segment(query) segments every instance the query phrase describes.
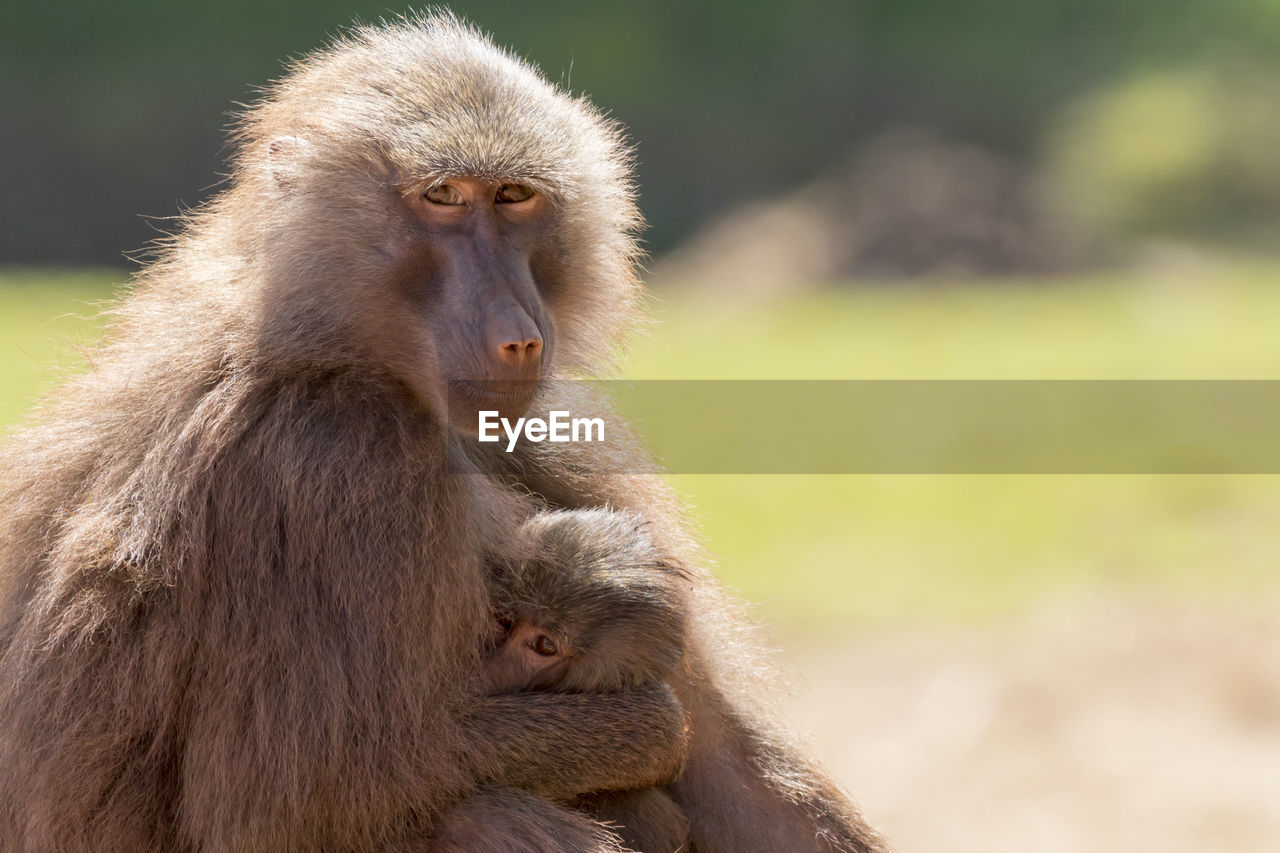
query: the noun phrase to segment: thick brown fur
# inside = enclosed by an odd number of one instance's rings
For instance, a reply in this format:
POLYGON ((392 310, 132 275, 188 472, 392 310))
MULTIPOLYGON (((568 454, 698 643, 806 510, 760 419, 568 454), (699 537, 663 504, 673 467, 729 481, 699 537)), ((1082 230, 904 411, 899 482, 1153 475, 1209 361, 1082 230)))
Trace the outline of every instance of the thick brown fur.
POLYGON ((688 820, 667 789, 652 787, 629 791, 606 792, 582 798, 576 806, 581 810, 592 815, 616 832, 625 848, 636 853, 686 853, 690 850, 688 820))
POLYGON ((526 182, 554 201, 557 227, 536 261, 546 277, 543 298, 556 327, 556 366, 562 372, 600 369, 637 299, 635 214, 626 155, 615 127, 449 16, 433 16, 358 31, 299 64, 244 117, 229 189, 194 214, 137 281, 89 372, 59 390, 2 453, 0 483, 0 851, 616 850, 616 838, 579 814, 555 804, 590 792, 661 785, 680 771, 688 722, 687 768, 673 788, 699 851, 877 850, 879 842, 835 788, 792 748, 735 667, 759 657, 734 634, 726 600, 696 567, 687 655, 669 693, 480 695, 480 650, 491 619, 486 563, 539 505, 626 507, 652 522, 673 560, 697 566, 674 502, 660 483, 593 475, 590 455, 541 451, 509 462, 463 451, 446 425, 435 357, 418 314, 386 298, 406 226, 388 203, 396 187, 453 175, 526 182))

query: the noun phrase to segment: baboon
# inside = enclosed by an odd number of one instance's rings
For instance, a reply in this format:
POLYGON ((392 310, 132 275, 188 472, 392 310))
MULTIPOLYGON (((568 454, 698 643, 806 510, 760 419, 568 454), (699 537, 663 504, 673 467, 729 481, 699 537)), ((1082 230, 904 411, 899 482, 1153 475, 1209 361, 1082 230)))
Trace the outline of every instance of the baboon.
POLYGON ((512 454, 473 447, 479 409, 515 416, 537 403, 550 378, 604 371, 638 300, 636 214, 626 149, 617 127, 455 18, 437 14, 356 30, 296 65, 242 116, 227 188, 188 217, 138 276, 87 372, 58 389, 2 451, 0 476, 0 851, 607 851, 619 844, 604 824, 561 804, 585 795, 670 784, 699 852, 873 850, 880 842, 834 785, 804 759, 760 706, 750 650, 683 528, 678 505, 659 481, 594 473, 591 445, 533 444, 512 454), (691 577, 684 657, 670 683, 615 692, 485 692, 481 647, 493 624, 487 572, 537 511, 608 506, 644 517, 668 560, 691 577))
MULTIPOLYGON (((617 692, 665 683, 675 675, 683 653, 685 609, 680 587, 684 575, 666 562, 645 532, 645 523, 632 514, 597 509, 541 512, 524 525, 520 534, 531 549, 510 570, 500 571, 495 581, 499 632, 485 662, 486 682, 489 691, 554 690, 572 692, 617 692)), ((579 798, 576 805, 615 827, 627 848, 642 853, 673 853, 687 844, 687 824, 682 812, 665 791, 653 787, 640 790, 611 792, 579 798)))

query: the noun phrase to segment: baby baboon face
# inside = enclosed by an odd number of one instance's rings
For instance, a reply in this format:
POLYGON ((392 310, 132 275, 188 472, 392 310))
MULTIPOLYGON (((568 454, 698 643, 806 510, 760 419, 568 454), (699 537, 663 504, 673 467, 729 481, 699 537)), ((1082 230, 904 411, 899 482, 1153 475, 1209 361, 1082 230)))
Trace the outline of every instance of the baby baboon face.
POLYGON ((547 688, 555 685, 564 675, 574 654, 567 637, 541 625, 537 613, 503 612, 495 617, 496 645, 486 663, 485 674, 489 691, 496 693, 547 688))
POLYGON ((495 621, 484 675, 491 692, 552 689, 567 692, 607 692, 631 690, 665 681, 675 672, 684 653, 685 607, 681 588, 685 578, 679 569, 668 564, 649 536, 645 523, 633 515, 602 509, 543 512, 532 517, 522 530, 531 551, 519 565, 498 570, 495 580, 495 621))

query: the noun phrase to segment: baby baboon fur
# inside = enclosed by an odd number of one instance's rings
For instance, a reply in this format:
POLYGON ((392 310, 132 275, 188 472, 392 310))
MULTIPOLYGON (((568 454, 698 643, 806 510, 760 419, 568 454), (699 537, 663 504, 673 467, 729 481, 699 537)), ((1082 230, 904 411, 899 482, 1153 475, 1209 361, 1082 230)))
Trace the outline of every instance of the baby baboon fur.
POLYGON ((88 372, 58 389, 0 455, 0 851, 609 851, 619 843, 603 824, 560 804, 584 795, 669 784, 699 852, 873 850, 880 843, 834 786, 805 760, 755 702, 754 660, 683 532, 678 506, 659 482, 594 473, 590 445, 538 444, 510 455, 466 448, 478 408, 524 411, 549 378, 601 370, 634 313, 637 215, 620 131, 583 100, 573 98, 451 16, 433 15, 357 30, 294 66, 242 119, 228 188, 194 213, 137 278, 88 372), (481 652, 492 625, 488 569, 525 520, 542 509, 608 506, 646 518, 665 553, 692 578, 685 656, 669 685, 606 693, 486 693, 481 652))
MULTIPOLYGON (((646 523, 633 514, 594 509, 538 513, 520 531, 530 548, 523 560, 497 575, 494 598, 501 632, 485 663, 489 691, 552 690, 570 692, 615 692, 663 684, 674 677, 683 655, 685 611, 681 585, 685 576, 666 562, 645 531, 646 523)), ((664 790, 654 787, 639 790, 611 792, 579 798, 576 805, 616 828, 626 848, 644 853, 674 853, 687 845, 687 823, 681 811, 664 790)))

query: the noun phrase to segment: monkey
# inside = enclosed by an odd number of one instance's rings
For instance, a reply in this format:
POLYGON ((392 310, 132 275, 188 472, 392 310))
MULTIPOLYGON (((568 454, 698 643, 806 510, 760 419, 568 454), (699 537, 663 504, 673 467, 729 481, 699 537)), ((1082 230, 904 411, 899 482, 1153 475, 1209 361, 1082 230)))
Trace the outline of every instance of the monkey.
POLYGON ((485 654, 485 688, 495 693, 541 690, 592 693, 618 692, 667 681, 674 676, 683 657, 686 612, 683 598, 684 572, 668 562, 647 533, 648 523, 633 513, 595 508, 538 512, 524 523, 516 535, 524 544, 515 563, 494 568, 493 607, 500 632, 485 654))
MULTIPOLYGON (((528 543, 529 551, 516 566, 499 568, 495 578, 495 606, 498 631, 486 656, 485 673, 487 690, 498 693, 537 689, 573 692, 613 692, 662 683, 674 676, 683 654, 685 609, 681 593, 682 572, 667 563, 645 532, 645 522, 632 514, 593 509, 538 513, 522 526, 519 536, 528 543)), ((578 798, 576 805, 615 827, 627 848, 642 853, 670 853, 687 848, 687 823, 679 808, 665 791, 655 787, 632 791, 609 792, 578 798)))
MULTIPOLYGON (((603 822, 563 804, 594 793, 669 786, 698 852, 883 850, 878 834, 759 701, 769 683, 729 598, 707 571, 673 494, 658 477, 613 476, 583 444, 533 444, 510 455, 473 445, 479 410, 515 417, 548 401, 554 379, 606 372, 639 311, 639 226, 629 149, 619 126, 447 12, 356 28, 291 66, 238 120, 226 186, 184 218, 135 277, 85 371, 57 388, 0 450, 0 851, 538 851, 618 851, 621 841, 603 822), (489 565, 539 511, 608 506, 645 518, 658 548, 691 579, 682 661, 666 684, 609 692, 485 691, 483 645, 492 625, 489 565)), ((608 414, 609 436, 623 435, 640 471, 648 456, 619 416, 608 414)))

